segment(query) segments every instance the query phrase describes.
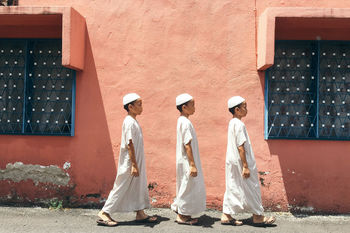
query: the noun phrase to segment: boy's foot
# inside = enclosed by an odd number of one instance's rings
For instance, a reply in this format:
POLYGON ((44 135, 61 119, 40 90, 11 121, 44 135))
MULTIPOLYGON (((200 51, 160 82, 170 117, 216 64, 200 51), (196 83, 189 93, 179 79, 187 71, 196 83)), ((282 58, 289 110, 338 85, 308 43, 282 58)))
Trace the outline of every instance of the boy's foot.
POLYGON ((190 225, 194 225, 198 224, 198 218, 194 219, 190 217, 192 216, 187 216, 178 214, 176 219, 175 222, 177 222, 179 224, 190 225))
POLYGON ((101 218, 97 220, 98 225, 109 226, 117 226, 118 224, 118 222, 112 219, 109 214, 104 212, 102 210, 98 213, 98 217, 101 218))
POLYGON ((147 216, 146 218, 140 219, 136 219, 135 221, 139 223, 155 223, 157 221, 157 217, 155 216, 147 216))
POLYGON ((221 217, 221 224, 224 225, 228 225, 239 226, 243 225, 243 222, 235 219, 231 217, 232 216, 224 213, 223 213, 221 217))
POLYGON ((136 211, 136 219, 135 221, 139 223, 153 223, 157 221, 157 217, 155 216, 149 216, 143 211, 145 210, 140 210, 136 211))
POLYGON ((221 224, 224 225, 228 225, 239 226, 243 225, 243 222, 235 219, 230 219, 232 220, 228 220, 222 221, 221 219, 221 224))
POLYGON ((260 215, 261 216, 255 215, 253 217, 253 225, 258 226, 264 226, 273 224, 276 220, 276 218, 272 216, 271 217, 267 217, 260 215))
POLYGON ((99 219, 96 221, 98 225, 112 227, 119 225, 115 222, 110 220, 105 220, 99 219))

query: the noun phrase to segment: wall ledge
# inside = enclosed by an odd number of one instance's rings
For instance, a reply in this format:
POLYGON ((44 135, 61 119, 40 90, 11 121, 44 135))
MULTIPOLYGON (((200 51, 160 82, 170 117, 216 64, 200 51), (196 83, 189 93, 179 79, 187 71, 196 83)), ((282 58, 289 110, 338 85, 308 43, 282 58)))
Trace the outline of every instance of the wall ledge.
MULTIPOLYGON (((76 70, 83 70, 84 66, 85 46, 86 27, 85 22, 85 18, 78 13, 74 8, 70 7, 58 7, 54 6, 50 7, 30 6, 11 6, 7 7, 0 7, 0 17, 5 18, 3 17, 9 16, 13 17, 14 16, 19 19, 21 16, 32 15, 42 16, 43 17, 53 15, 60 15, 62 19, 59 26, 63 27, 62 28, 62 65, 69 68, 76 70)), ((22 26, 21 20, 16 20, 15 22, 11 22, 5 20, 1 20, 0 24, 5 26, 7 22, 11 26, 22 26)))
POLYGON ((276 18, 344 18, 350 18, 350 8, 325 8, 303 7, 269 7, 260 15, 258 24, 257 47, 257 70, 261 71, 265 70, 273 65, 274 61, 275 40, 275 36, 276 18))

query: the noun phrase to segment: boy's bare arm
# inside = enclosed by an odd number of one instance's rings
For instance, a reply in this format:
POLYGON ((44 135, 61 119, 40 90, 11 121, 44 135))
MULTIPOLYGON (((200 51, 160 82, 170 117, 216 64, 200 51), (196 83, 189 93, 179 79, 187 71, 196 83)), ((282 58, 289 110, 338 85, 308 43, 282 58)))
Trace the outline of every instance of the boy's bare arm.
POLYGON ((189 162, 190 168, 190 176, 195 177, 197 176, 197 170, 194 160, 192 151, 191 142, 191 140, 189 143, 185 145, 186 154, 187 154, 189 162))
POLYGON ((139 176, 139 172, 138 167, 136 162, 134 146, 133 145, 132 140, 129 140, 128 148, 128 152, 130 160, 132 165, 131 170, 131 175, 137 177, 139 176))
POLYGON ((242 171, 242 175, 244 178, 248 178, 250 177, 250 173, 247 162, 246 157, 245 149, 244 148, 244 144, 242 144, 242 145, 238 147, 239 154, 241 159, 243 168, 242 171))

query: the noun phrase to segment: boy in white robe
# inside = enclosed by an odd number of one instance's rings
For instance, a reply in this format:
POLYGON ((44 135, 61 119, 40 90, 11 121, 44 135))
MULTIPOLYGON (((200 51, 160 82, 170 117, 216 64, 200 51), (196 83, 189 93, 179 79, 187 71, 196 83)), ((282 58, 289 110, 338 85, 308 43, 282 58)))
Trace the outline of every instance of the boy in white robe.
POLYGON ((230 121, 228 129, 228 140, 226 156, 226 190, 223 203, 223 213, 221 219, 221 223, 225 225, 242 225, 242 222, 234 219, 231 215, 244 212, 248 212, 253 214, 253 225, 270 225, 275 222, 275 217, 270 217, 268 218, 263 215, 264 210, 262 205, 258 173, 254 155, 249 137, 245 125, 240 119, 247 115, 247 104, 243 98, 239 96, 235 96, 229 99, 228 104, 229 111, 232 113, 233 117, 230 121))
POLYGON ((149 216, 144 213, 144 209, 150 207, 146 173, 142 130, 136 119, 136 116, 142 114, 142 101, 139 95, 133 93, 123 96, 123 102, 124 108, 128 113, 123 122, 122 130, 121 143, 117 174, 113 189, 110 193, 103 208, 98 214, 99 220, 97 220, 98 225, 111 226, 116 226, 118 223, 111 218, 110 214, 117 212, 136 212, 136 222, 155 222, 158 218, 149 216))
POLYGON ((204 180, 202 171, 197 138, 192 122, 187 118, 195 112, 195 103, 193 98, 188 94, 181 94, 176 99, 177 108, 181 114, 177 122, 177 134, 176 157, 176 171, 177 175, 176 190, 176 198, 170 208, 177 213, 176 222, 179 224, 184 224, 193 225, 198 223, 198 218, 194 219, 190 216, 199 214, 206 209, 206 196, 204 180))

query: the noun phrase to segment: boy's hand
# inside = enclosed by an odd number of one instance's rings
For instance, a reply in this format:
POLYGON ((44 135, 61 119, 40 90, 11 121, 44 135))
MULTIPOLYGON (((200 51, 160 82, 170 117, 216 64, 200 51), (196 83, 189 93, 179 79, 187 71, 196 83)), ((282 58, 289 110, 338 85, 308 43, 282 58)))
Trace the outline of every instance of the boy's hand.
POLYGON ((197 170, 196 166, 190 166, 190 176, 195 177, 197 176, 197 170))
POLYGON ((137 165, 132 165, 131 170, 131 176, 138 177, 139 175, 139 171, 137 165))
POLYGON ((249 178, 250 176, 250 171, 248 167, 243 167, 242 174, 243 178, 249 178))
POLYGON ((191 141, 189 141, 185 146, 186 153, 188 157, 189 166, 190 176, 195 177, 197 176, 197 168, 196 168, 193 156, 191 144, 191 141))

